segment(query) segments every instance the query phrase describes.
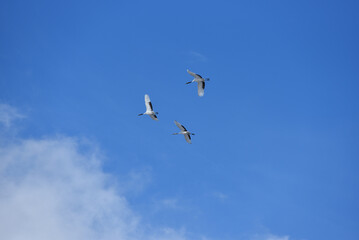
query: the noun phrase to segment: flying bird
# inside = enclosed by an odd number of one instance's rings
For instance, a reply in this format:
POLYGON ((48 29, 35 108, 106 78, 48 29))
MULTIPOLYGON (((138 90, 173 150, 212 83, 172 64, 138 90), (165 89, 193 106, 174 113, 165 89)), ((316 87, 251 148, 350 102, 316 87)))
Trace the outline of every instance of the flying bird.
POLYGON ((145 94, 145 98, 146 112, 144 113, 138 114, 138 116, 144 115, 148 115, 154 120, 158 120, 157 116, 155 115, 159 113, 158 112, 154 112, 153 109, 152 103, 151 103, 149 95, 145 94))
POLYGON ((189 84, 193 82, 197 82, 198 84, 198 95, 202 97, 204 95, 205 81, 209 81, 209 78, 203 78, 201 75, 194 73, 187 69, 187 71, 190 75, 194 77, 195 78, 191 81, 186 83, 187 84, 189 84))
POLYGON ((176 125, 181 131, 182 132, 177 133, 173 133, 173 135, 183 134, 186 140, 190 145, 191 143, 191 136, 189 135, 195 135, 195 134, 188 131, 185 127, 175 120, 174 122, 176 125))

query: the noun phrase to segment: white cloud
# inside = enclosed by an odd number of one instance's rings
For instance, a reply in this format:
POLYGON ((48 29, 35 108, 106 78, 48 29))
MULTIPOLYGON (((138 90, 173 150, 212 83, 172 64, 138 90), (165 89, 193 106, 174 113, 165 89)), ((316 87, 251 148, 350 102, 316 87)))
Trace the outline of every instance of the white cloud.
POLYGON ((121 182, 124 183, 121 187, 122 192, 126 193, 126 195, 135 195, 143 192, 146 187, 151 183, 152 179, 152 169, 149 167, 145 167, 145 168, 133 170, 131 171, 126 175, 121 178, 121 182))
POLYGON ((267 237, 266 240, 289 240, 289 236, 280 236, 282 237, 278 236, 270 235, 272 236, 267 237))
POLYGON ((4 125, 7 128, 11 127, 12 124, 14 120, 19 119, 25 117, 19 113, 16 109, 6 104, 0 104, 0 124, 4 125))
POLYGON ((61 137, 41 140, 33 139, 24 140, 19 138, 15 143, 0 146, 0 239, 15 240, 35 239, 40 240, 54 240, 91 239, 112 240, 164 239, 181 240, 186 239, 184 231, 176 231, 172 229, 154 229, 142 223, 140 217, 132 212, 127 201, 115 188, 116 184, 114 178, 104 173, 101 168, 101 158, 96 152, 95 147, 87 147, 86 151, 77 139, 61 137))
POLYGON ((252 236, 251 240, 290 240, 289 236, 278 236, 271 234, 260 234, 262 235, 257 234, 257 235, 252 236))
POLYGON ((221 192, 213 192, 212 196, 213 194, 213 198, 214 197, 222 201, 228 199, 228 195, 225 194, 221 192))
POLYGON ((174 198, 165 198, 167 199, 163 199, 159 201, 159 207, 163 209, 163 208, 167 208, 178 209, 182 207, 179 206, 178 199, 174 198))
POLYGON ((195 51, 190 51, 189 53, 191 57, 192 57, 196 60, 202 62, 206 62, 208 60, 207 57, 200 53, 195 51))

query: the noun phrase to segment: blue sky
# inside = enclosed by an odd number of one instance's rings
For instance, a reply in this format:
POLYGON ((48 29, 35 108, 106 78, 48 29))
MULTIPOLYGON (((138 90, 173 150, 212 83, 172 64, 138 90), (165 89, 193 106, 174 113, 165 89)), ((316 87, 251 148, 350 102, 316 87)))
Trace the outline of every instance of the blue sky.
MULTIPOLYGON (((25 151, 28 141, 41 145, 46 150, 37 152, 38 159, 51 158, 54 144, 65 153, 63 157, 77 159, 88 158, 87 151, 98 153, 101 157, 96 158, 102 167, 95 169, 99 175, 106 174, 113 179, 102 186, 112 185, 115 190, 110 194, 127 199, 126 207, 141 219, 141 226, 151 226, 152 232, 162 229, 170 229, 174 239, 259 239, 270 240, 325 239, 359 239, 359 227, 359 162, 359 94, 359 33, 359 3, 355 1, 117 1, 16 1, 0 2, 0 67, 1 139, 3 156, 13 156, 10 150, 25 151), (198 98, 196 86, 184 84, 192 79, 186 69, 210 78, 203 98, 198 98), (158 122, 137 115, 145 110, 144 96, 147 92, 150 96, 159 118, 158 122), (195 133, 192 145, 187 144, 182 136, 171 136, 178 130, 172 120, 177 120, 195 133)), ((31 161, 30 153, 22 158, 31 161)), ((7 157, 9 163, 19 159, 7 157)), ((5 183, 15 181, 12 175, 5 183)), ((172 238, 163 234, 164 239, 172 238)))

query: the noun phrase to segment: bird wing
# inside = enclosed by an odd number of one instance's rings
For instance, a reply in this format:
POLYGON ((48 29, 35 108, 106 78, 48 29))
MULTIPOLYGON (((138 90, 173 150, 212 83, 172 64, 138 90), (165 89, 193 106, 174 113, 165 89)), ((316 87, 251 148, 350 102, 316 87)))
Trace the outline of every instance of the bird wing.
POLYGON ((149 111, 153 111, 153 107, 151 102, 150 99, 149 95, 145 94, 145 100, 146 110, 149 111))
POLYGON ((184 136, 186 140, 190 145, 191 143, 191 139, 190 134, 184 134, 184 136))
POLYGON ((204 94, 205 82, 203 81, 199 82, 198 83, 198 94, 199 96, 203 96, 204 94))
POLYGON ((178 128, 182 131, 187 131, 186 128, 175 120, 176 121, 174 121, 178 128))
POLYGON ((158 121, 158 119, 156 115, 154 114, 150 114, 152 115, 149 115, 152 119, 158 121))
POLYGON ((192 76, 196 78, 203 78, 198 74, 194 73, 187 69, 187 72, 192 76))

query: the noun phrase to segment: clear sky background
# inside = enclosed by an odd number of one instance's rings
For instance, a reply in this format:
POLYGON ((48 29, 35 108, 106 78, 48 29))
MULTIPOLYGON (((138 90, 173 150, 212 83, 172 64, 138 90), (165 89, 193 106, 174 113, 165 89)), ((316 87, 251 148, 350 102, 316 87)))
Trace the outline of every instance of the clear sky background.
POLYGON ((276 240, 359 239, 359 13, 359 2, 354 0, 252 1, 32 1, 0 1, 0 119, 1 123, 0 184, 6 190, 0 197, 0 239, 7 239, 65 239, 167 239, 276 240), (210 78, 203 98, 198 97, 196 84, 184 85, 192 79, 186 69, 210 78), (144 96, 147 92, 150 96, 155 110, 159 112, 159 122, 136 115, 145 111, 144 96), (170 135, 178 131, 174 119, 195 133, 190 146, 182 136, 170 135), (66 218, 59 209, 68 209, 66 218), (96 195, 100 200, 88 201, 96 195), (128 222, 136 222, 135 228, 128 222))

